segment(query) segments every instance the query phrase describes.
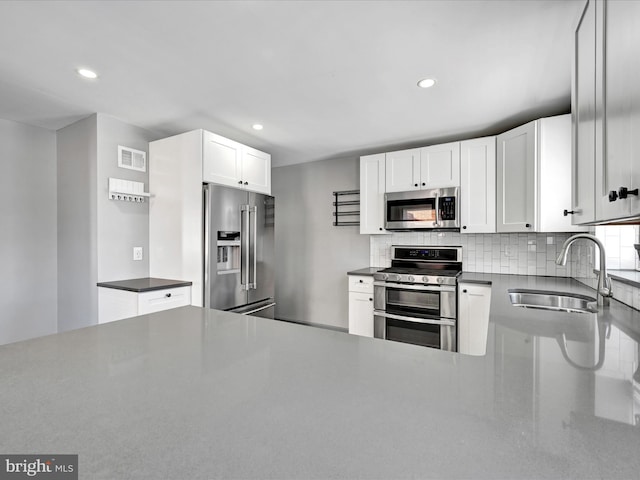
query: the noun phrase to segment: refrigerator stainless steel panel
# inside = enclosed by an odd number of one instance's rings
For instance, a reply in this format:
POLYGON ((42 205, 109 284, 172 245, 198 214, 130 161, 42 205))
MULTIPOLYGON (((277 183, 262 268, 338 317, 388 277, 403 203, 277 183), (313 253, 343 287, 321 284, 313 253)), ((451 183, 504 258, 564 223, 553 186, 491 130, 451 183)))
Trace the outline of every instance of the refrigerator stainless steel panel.
POLYGON ((204 307, 227 310, 242 314, 274 318, 274 197, 248 192, 242 190, 210 184, 203 187, 205 247, 204 284, 204 307))
POLYGON ((248 245, 243 230, 242 221, 247 218, 246 212, 242 213, 242 206, 247 204, 247 193, 241 190, 211 185, 204 185, 205 258, 205 307, 225 310, 248 303, 247 298, 247 291, 241 281, 241 274, 245 273, 245 261, 239 255, 240 251, 247 251, 248 245))
POLYGON ((248 302, 252 303, 269 299, 273 299, 275 282, 274 275, 274 217, 275 203, 273 197, 249 192, 249 205, 256 208, 251 214, 250 226, 252 233, 249 247, 251 251, 249 266, 250 282, 254 287, 249 290, 248 302))

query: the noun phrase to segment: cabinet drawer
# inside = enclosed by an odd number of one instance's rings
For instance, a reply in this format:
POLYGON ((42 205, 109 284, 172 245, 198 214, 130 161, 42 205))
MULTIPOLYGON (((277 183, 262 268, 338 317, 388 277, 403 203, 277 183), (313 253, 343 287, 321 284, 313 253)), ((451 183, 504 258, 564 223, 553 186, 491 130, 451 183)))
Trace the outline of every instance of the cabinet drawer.
POLYGON ((191 304, 191 286, 182 287, 145 292, 138 295, 138 315, 151 313, 191 304))
POLYGON ((373 294, 373 276, 348 275, 349 283, 349 292, 356 292, 373 294))

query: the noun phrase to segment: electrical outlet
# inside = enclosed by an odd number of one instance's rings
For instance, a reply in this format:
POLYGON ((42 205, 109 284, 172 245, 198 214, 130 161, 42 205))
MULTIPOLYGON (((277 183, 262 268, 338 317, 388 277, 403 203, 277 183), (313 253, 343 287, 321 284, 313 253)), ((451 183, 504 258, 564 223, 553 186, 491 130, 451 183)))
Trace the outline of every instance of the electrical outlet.
POLYGON ((143 247, 133 247, 133 260, 134 260, 138 261, 143 260, 143 247))

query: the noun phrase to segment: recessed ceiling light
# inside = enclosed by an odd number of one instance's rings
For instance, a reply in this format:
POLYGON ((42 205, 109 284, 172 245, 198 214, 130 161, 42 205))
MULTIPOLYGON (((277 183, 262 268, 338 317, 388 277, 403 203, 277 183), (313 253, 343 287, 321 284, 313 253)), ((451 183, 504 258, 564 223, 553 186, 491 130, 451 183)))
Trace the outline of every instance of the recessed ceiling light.
POLYGON ((417 83, 418 86, 422 88, 429 88, 435 85, 436 81, 435 79, 431 78, 424 78, 417 83))
POLYGON ((262 124, 256 124, 252 125, 252 127, 254 130, 263 130, 263 128, 264 128, 262 124))
POLYGON ((78 70, 77 68, 77 73, 81 76, 85 78, 91 79, 95 79, 99 76, 94 71, 87 69, 83 68, 79 68, 78 70))

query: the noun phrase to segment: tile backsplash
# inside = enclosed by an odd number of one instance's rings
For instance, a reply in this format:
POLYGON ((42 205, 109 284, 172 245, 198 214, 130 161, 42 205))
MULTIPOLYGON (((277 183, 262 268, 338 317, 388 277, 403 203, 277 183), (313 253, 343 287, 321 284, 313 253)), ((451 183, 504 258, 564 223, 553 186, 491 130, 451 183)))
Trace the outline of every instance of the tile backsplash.
MULTIPOLYGON (((577 260, 577 251, 575 247, 566 266, 557 266, 555 261, 563 243, 572 234, 564 233, 536 234, 463 234, 456 232, 400 232, 387 235, 371 235, 370 240, 370 267, 386 267, 391 265, 390 245, 455 245, 463 247, 463 267, 465 271, 474 272, 530 275, 571 276, 573 265, 577 260)), ((580 245, 579 250, 592 258, 593 248, 588 245, 580 245)))
MULTIPOLYGON (((387 267, 391 265, 390 245, 454 245, 463 247, 463 271, 476 272, 527 275, 560 276, 572 277, 594 289, 597 284, 597 276, 593 271, 598 253, 593 243, 586 240, 577 240, 572 247, 566 266, 557 266, 555 261, 565 240, 574 234, 568 233, 494 234, 463 234, 456 232, 425 232, 400 232, 387 235, 370 235, 370 267, 387 267)), ((619 229, 603 230, 598 227, 598 236, 604 240, 609 269, 636 268, 639 263, 630 261, 628 251, 629 233, 619 229)), ((640 289, 612 279, 614 298, 636 309, 640 309, 640 289)), ((638 238, 638 226, 634 231, 636 243, 638 238)))
POLYGON ((638 256, 633 244, 639 243, 638 239, 639 235, 637 225, 623 225, 619 226, 599 226, 595 227, 595 235, 604 243, 607 256, 607 269, 635 270, 639 268, 638 256))

